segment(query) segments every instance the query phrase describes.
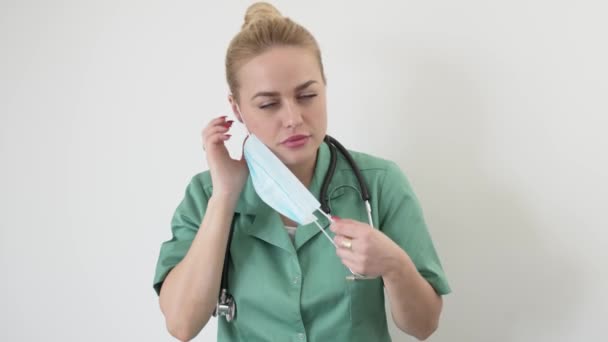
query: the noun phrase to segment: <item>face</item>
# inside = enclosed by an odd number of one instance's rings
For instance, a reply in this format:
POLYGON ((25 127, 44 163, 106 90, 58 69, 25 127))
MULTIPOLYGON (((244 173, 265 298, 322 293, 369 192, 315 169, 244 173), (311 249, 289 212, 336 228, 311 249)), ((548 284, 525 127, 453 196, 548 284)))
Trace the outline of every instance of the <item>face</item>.
POLYGON ((316 152, 325 136, 327 124, 326 109, 326 91, 319 65, 313 53, 304 48, 294 47, 275 47, 251 60, 240 68, 237 75, 240 86, 238 105, 235 98, 229 97, 233 110, 238 119, 245 124, 248 130, 254 134, 278 156, 280 160, 288 166, 308 165, 316 160, 316 152))

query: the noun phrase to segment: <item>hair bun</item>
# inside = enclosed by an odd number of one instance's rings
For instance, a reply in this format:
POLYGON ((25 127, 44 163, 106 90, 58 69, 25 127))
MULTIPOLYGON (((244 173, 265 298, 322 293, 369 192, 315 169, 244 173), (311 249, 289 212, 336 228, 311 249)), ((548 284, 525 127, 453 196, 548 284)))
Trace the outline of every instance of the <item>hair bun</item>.
POLYGON ((270 19, 277 18, 282 18, 281 13, 272 5, 268 3, 264 2, 257 2, 248 7, 245 15, 244 22, 241 29, 243 29, 257 21, 270 19))

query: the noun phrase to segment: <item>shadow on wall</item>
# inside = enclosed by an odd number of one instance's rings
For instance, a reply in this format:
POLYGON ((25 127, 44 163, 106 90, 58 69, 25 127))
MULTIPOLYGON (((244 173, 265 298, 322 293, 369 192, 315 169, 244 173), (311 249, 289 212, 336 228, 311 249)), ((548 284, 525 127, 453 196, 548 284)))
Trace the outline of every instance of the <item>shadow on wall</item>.
MULTIPOLYGON (((493 115, 491 97, 488 93, 487 75, 472 61, 454 61, 446 54, 428 52, 421 56, 394 56, 401 62, 389 61, 381 65, 402 65, 401 70, 384 70, 391 78, 404 76, 404 94, 390 94, 392 98, 399 99, 401 111, 391 113, 390 122, 404 122, 407 127, 386 131, 386 141, 394 145, 389 158, 395 160, 404 170, 412 182, 424 209, 426 219, 454 293, 444 297, 444 309, 439 330, 428 340, 433 341, 468 342, 546 340, 550 336, 559 336, 559 330, 566 329, 577 304, 576 293, 582 293, 576 266, 566 256, 559 254, 560 246, 547 246, 540 235, 539 218, 535 218, 524 188, 516 188, 514 177, 503 173, 494 158, 492 149, 486 140, 488 119, 493 115)), ((415 341, 399 331, 389 318, 391 333, 395 341, 415 341)))

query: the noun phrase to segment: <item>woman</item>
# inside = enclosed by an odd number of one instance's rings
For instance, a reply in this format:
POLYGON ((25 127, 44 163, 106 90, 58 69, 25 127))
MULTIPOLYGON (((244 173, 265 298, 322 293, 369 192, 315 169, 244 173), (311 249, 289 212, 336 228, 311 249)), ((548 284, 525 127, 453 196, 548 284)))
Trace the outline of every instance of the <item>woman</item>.
MULTIPOLYGON (((237 304, 236 320, 219 319, 218 341, 390 341, 384 306, 384 288, 388 294, 393 320, 401 330, 422 340, 431 335, 436 329, 442 307, 441 296, 450 290, 423 219, 420 207, 405 177, 394 163, 361 153, 351 152, 370 190, 373 221, 378 229, 371 228, 361 201, 357 179, 347 161, 339 153, 336 169, 327 192, 332 214, 338 216, 330 227, 337 248, 328 242, 315 225, 300 225, 275 211, 263 202, 254 189, 245 159, 232 160, 224 145, 233 122, 224 116, 212 120, 201 133, 210 170, 194 176, 172 220, 173 238, 162 245, 154 282, 169 332, 181 341, 191 340, 206 325, 217 305, 224 259, 232 221, 235 225, 230 247, 229 270, 230 290, 237 304), (348 281, 349 270, 374 279, 348 281)), ((235 118, 266 145, 317 198, 329 165, 330 149, 324 141, 327 127, 325 79, 319 48, 314 38, 306 29, 284 17, 271 5, 257 2, 248 9, 242 29, 229 46, 226 59, 227 79, 231 93, 229 99, 235 118)))

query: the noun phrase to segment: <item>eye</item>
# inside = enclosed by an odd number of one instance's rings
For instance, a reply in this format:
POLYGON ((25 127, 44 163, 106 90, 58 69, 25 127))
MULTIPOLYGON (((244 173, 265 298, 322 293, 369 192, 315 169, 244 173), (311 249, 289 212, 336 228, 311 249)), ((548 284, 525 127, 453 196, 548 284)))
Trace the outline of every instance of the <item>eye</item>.
POLYGON ((276 106, 277 103, 276 102, 272 102, 270 103, 266 103, 259 106, 260 109, 268 109, 273 107, 276 106))
POLYGON ((312 93, 310 94, 304 94, 300 96, 299 95, 299 99, 304 100, 309 100, 317 96, 317 94, 312 93))

